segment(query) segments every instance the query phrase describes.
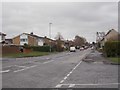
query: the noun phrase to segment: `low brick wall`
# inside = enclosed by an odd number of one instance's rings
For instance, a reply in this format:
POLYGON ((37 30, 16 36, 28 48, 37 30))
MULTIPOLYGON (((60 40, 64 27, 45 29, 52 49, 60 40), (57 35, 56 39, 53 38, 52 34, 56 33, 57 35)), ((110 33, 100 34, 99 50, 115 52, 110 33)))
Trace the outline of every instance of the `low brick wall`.
POLYGON ((3 55, 8 54, 16 53, 20 53, 19 46, 15 46, 9 45, 10 46, 6 45, 8 46, 2 46, 2 53, 3 55))
POLYGON ((33 51, 30 49, 25 49, 24 47, 23 53, 29 53, 33 51))

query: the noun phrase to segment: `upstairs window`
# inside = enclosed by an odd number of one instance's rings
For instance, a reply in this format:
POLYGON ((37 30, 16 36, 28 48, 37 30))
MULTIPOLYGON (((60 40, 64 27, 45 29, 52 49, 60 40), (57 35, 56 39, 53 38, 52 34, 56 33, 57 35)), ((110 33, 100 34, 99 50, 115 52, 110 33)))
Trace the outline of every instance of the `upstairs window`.
POLYGON ((27 39, 20 39, 21 42, 27 42, 27 39))

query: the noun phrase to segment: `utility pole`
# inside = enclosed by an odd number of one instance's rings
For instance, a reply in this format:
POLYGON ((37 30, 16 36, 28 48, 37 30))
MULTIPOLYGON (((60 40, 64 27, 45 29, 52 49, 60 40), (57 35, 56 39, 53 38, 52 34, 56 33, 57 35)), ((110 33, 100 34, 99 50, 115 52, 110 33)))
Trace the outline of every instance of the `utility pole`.
POLYGON ((52 23, 49 23, 49 32, 50 44, 50 53, 51 51, 51 27, 52 23))

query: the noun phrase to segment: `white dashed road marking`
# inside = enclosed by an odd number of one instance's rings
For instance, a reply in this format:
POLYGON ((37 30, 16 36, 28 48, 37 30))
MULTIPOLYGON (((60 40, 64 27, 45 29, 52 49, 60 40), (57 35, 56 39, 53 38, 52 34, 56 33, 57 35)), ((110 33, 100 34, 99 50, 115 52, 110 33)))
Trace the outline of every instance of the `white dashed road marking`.
POLYGON ((69 87, 70 88, 75 86, 75 84, 70 84, 69 87))
POLYGON ((59 88, 63 85, 61 84, 59 84, 55 87, 58 88, 59 88))
MULTIPOLYGON (((66 75, 68 76, 65 76, 63 80, 60 81, 60 83, 63 83, 72 73, 82 62, 81 60, 71 71, 66 75)), ((61 86, 60 87, 63 85, 59 84, 55 87, 61 86)), ((71 86, 72 88, 72 85, 71 86)))
POLYGON ((65 80, 61 80, 60 83, 63 83, 64 81, 65 80))
POLYGON ((0 73, 6 73, 10 71, 11 70, 3 70, 5 71, 0 71, 0 73))
POLYGON ((23 69, 17 70, 13 72, 18 72, 26 70, 37 66, 38 65, 32 65, 34 66, 26 67, 23 69))
POLYGON ((64 77, 64 80, 68 79, 67 78, 67 77, 68 76, 64 77))
POLYGON ((49 63, 54 61, 55 60, 51 60, 49 61, 42 63, 44 64, 49 63))

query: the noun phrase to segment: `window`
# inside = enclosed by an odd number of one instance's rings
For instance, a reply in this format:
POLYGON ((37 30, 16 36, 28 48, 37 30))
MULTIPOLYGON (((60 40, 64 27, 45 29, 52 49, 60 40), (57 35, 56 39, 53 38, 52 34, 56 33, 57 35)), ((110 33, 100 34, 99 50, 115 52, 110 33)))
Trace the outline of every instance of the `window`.
POLYGON ((26 42, 28 40, 26 39, 20 39, 21 42, 26 42))

